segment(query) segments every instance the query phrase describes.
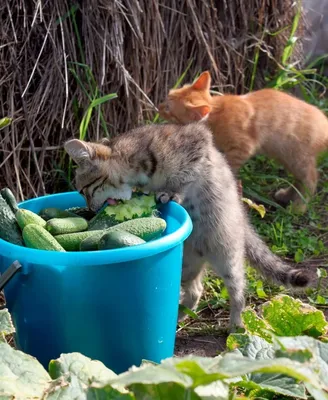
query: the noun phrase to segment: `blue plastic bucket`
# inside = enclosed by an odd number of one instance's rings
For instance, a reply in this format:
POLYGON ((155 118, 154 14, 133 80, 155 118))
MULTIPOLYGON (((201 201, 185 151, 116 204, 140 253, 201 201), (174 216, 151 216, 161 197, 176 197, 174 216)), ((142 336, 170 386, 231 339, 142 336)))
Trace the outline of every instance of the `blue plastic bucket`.
MULTIPOLYGON (((51 252, 20 247, 0 240, 0 274, 4 272, 16 259, 22 264, 22 268, 9 282, 5 288, 6 302, 16 328, 16 344, 19 349, 34 356, 46 367, 51 359, 59 357, 61 353, 78 352, 102 362, 117 373, 127 370, 131 365, 139 365, 143 359, 159 362, 163 359, 173 355, 177 320, 184 240, 188 237, 192 229, 190 217, 182 207, 175 203, 170 203, 162 208, 162 217, 167 221, 167 228, 162 238, 137 247, 95 252, 51 252)), ((76 206, 85 206, 84 198, 76 192, 71 192, 36 198, 21 203, 19 207, 38 212, 43 208, 50 207, 66 208, 76 206)))

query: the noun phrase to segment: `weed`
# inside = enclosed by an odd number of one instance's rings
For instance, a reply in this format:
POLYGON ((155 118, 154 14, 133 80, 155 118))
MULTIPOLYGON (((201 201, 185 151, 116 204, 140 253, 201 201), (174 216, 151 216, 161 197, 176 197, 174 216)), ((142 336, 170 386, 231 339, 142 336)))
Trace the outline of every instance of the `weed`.
MULTIPOLYGON (((328 191, 328 153, 321 155, 318 160, 318 168, 321 177, 317 193, 310 203, 307 213, 302 216, 292 214, 289 208, 285 209, 273 200, 273 194, 280 186, 293 186, 293 178, 279 165, 273 160, 261 155, 249 160, 240 171, 246 203, 250 206, 249 210, 251 221, 260 235, 267 243, 274 253, 295 263, 312 268, 323 267, 328 266, 328 229, 326 225, 328 214, 328 207, 324 204, 328 191), (266 209, 260 208, 256 207, 256 202, 264 205, 266 209)), ((300 3, 298 10, 290 30, 290 34, 280 62, 278 72, 272 77, 267 76, 267 87, 279 90, 296 90, 304 100, 319 107, 324 111, 328 112, 328 99, 324 97, 328 81, 315 66, 321 68, 328 55, 315 60, 303 69, 297 69, 295 65, 289 63, 297 39, 295 35, 298 27, 300 15, 300 3)), ((204 279, 204 295, 199 304, 197 326, 201 326, 202 322, 201 314, 207 309, 214 310, 223 310, 227 313, 229 302, 229 297, 223 281, 209 272, 204 279)), ((288 289, 269 284, 261 279, 254 269, 248 267, 246 271, 247 279, 247 287, 246 291, 248 304, 258 304, 279 293, 289 293, 288 289)), ((328 303, 328 296, 324 281, 327 277, 326 269, 318 268, 319 283, 316 288, 308 289, 302 297, 319 307, 325 307, 328 303)), ((259 46, 253 64, 250 87, 253 88, 260 48, 259 46)), ((281 34, 282 30, 275 33, 264 32, 263 37, 267 34, 272 35, 281 34)), ((206 317, 205 329, 209 323, 206 317)))
MULTIPOLYGON (((101 109, 101 105, 118 97, 116 93, 104 94, 101 91, 98 85, 91 69, 86 63, 81 36, 78 27, 76 16, 78 9, 77 5, 73 5, 67 14, 65 14, 61 19, 70 18, 73 26, 76 39, 78 45, 79 55, 81 62, 73 61, 68 61, 69 70, 87 99, 89 104, 81 119, 79 127, 79 140, 86 140, 88 136, 87 134, 92 115, 95 109, 98 113, 97 140, 99 137, 99 121, 103 131, 102 136, 109 137, 108 125, 105 120, 101 109)), ((57 169, 60 175, 66 182, 68 187, 72 187, 72 177, 73 165, 71 160, 68 161, 67 174, 65 172, 65 157, 62 157, 59 167, 57 169)), ((80 120, 80 110, 83 109, 77 98, 72 98, 72 105, 74 113, 77 120, 80 120)))

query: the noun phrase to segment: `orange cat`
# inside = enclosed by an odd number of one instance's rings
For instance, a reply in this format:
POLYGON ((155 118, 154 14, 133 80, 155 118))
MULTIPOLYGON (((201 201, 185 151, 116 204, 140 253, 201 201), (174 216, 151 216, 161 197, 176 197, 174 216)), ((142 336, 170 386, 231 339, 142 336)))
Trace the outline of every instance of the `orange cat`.
MULTIPOLYGON (((202 73, 195 83, 170 91, 165 102, 159 105, 159 113, 164 119, 182 124, 206 118, 214 136, 214 141, 218 149, 224 153, 235 175, 241 166, 255 154, 264 154, 279 161, 296 179, 295 186, 306 200, 315 193, 318 177, 316 165, 316 158, 318 154, 328 148, 328 119, 319 109, 287 94, 273 89, 264 89, 244 95, 235 95, 211 96, 210 92, 211 78, 208 71, 202 73)), ((293 209, 303 213, 306 209, 307 205, 292 186, 278 190, 275 196, 277 201, 286 205, 293 200, 293 209)))

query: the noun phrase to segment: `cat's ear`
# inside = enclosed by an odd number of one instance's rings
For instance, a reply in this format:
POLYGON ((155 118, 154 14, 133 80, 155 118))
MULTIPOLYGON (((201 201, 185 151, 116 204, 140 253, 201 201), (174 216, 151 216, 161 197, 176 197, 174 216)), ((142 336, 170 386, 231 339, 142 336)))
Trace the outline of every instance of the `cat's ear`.
POLYGON ((211 107, 208 105, 202 105, 198 106, 190 104, 191 105, 188 105, 189 110, 191 110, 193 114, 194 118, 194 120, 198 121, 206 117, 211 111, 211 107))
POLYGON ((77 139, 73 139, 68 141, 64 144, 64 146, 65 150, 74 161, 79 165, 84 164, 90 162, 94 154, 94 149, 87 143, 83 141, 77 139))
POLYGON ((209 72, 208 71, 204 71, 199 77, 192 85, 193 89, 198 90, 206 90, 206 91, 210 90, 211 82, 211 77, 209 72))

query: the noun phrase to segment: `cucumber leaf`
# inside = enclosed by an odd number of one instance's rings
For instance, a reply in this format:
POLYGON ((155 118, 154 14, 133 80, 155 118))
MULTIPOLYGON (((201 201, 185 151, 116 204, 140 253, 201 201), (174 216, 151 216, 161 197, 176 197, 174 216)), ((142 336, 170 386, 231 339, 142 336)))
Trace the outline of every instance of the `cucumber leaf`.
POLYGON ((306 335, 317 338, 326 334, 327 328, 327 324, 323 312, 308 304, 303 303, 299 300, 286 295, 278 295, 271 300, 263 304, 260 308, 261 317, 257 315, 255 311, 250 309, 245 310, 242 316, 243 322, 246 329, 249 333, 260 336, 266 340, 271 341, 270 334, 272 333, 278 336, 295 336, 306 335))
POLYGON ((286 295, 279 295, 269 302, 264 303, 262 307, 263 318, 272 328, 275 334, 279 336, 293 336, 306 335, 314 337, 318 337, 326 333, 327 325, 323 312, 308 304, 303 303, 299 300, 286 295))
POLYGON ((0 343, 0 395, 1 399, 13 399, 11 398, 24 399, 40 398, 43 396, 44 390, 48 385, 50 377, 43 367, 35 358, 20 351, 14 349, 6 343, 0 343))
MULTIPOLYGON (((305 386, 299 383, 295 378, 279 373, 272 374, 255 372, 248 374, 246 382, 239 382, 240 386, 246 389, 251 389, 251 391, 256 391, 258 397, 261 391, 261 397, 267 398, 271 398, 274 393, 289 396, 293 396, 299 398, 306 399, 305 386)), ((227 340, 227 349, 234 350, 238 349, 242 354, 250 359, 257 360, 271 360, 275 358, 275 349, 273 345, 262 338, 258 336, 254 336, 246 334, 231 334, 227 340)))
POLYGON ((49 365, 49 373, 52 379, 57 379, 61 377, 74 376, 78 378, 79 382, 83 385, 88 385, 92 382, 101 383, 106 383, 110 380, 116 378, 117 376, 113 371, 109 369, 102 363, 91 359, 79 353, 70 353, 68 354, 63 354, 56 360, 52 360, 49 365))
POLYGON ((15 332, 15 329, 13 325, 11 317, 7 309, 3 309, 1 310, 0 311, 0 342, 5 342, 5 336, 6 336, 15 332))

